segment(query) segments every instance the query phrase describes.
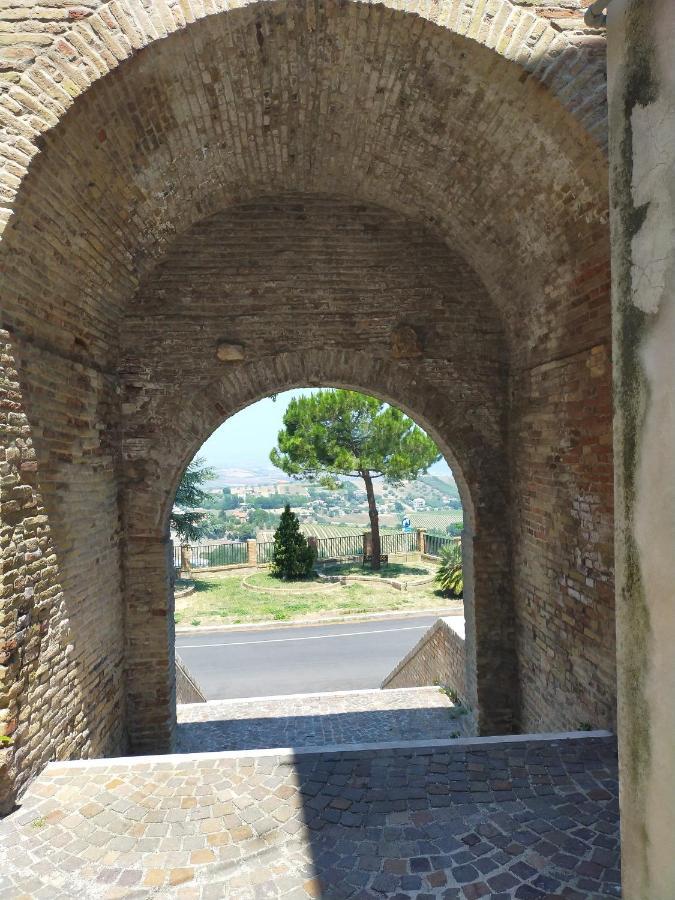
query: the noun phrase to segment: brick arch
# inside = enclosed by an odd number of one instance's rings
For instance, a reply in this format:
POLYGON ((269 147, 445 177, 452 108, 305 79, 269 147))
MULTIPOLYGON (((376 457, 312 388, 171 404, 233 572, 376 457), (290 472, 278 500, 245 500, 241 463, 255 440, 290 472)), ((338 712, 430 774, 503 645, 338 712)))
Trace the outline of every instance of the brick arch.
POLYGON ((175 724, 173 600, 170 572, 173 558, 168 537, 168 519, 177 485, 188 462, 214 430, 228 418, 270 394, 298 387, 340 387, 369 393, 402 409, 431 435, 454 471, 466 513, 462 543, 465 573, 464 606, 466 625, 467 699, 474 710, 480 733, 492 734, 512 731, 517 718, 518 685, 516 672, 514 623, 507 544, 508 519, 506 503, 498 503, 490 476, 506 465, 494 448, 480 448, 483 438, 468 422, 459 420, 455 403, 423 377, 412 379, 403 365, 378 359, 364 351, 313 350, 303 354, 280 354, 240 366, 194 398, 177 416, 171 396, 152 406, 152 427, 130 426, 133 433, 127 453, 127 486, 124 500, 128 565, 126 574, 128 631, 127 667, 128 725, 132 748, 138 753, 169 749, 175 724), (161 446, 171 446, 171 456, 162 453, 161 446), (159 441, 156 429, 161 422, 159 441))
MULTIPOLYGON (((0 259, 9 350, 19 361, 16 393, 1 398, 10 416, 22 404, 27 417, 10 460, 13 537, 8 570, 34 595, 13 594, 11 626, 18 628, 25 606, 50 605, 50 575, 39 580, 25 537, 38 539, 50 524, 60 560, 67 559, 64 589, 87 627, 99 627, 95 581, 123 629, 122 590, 118 575, 123 544, 122 510, 118 502, 122 421, 134 406, 133 380, 143 381, 145 361, 136 359, 131 370, 120 372, 120 340, 146 274, 166 265, 172 244, 211 215, 274 193, 315 194, 384 207, 437 235, 485 288, 480 301, 498 307, 509 341, 509 379, 500 426, 510 439, 508 485, 514 499, 510 524, 518 606, 519 680, 525 686, 523 723, 532 730, 574 727, 580 719, 612 724, 611 482, 606 164, 598 141, 604 119, 602 65, 528 11, 504 2, 490 23, 478 4, 475 20, 466 3, 441 5, 442 17, 413 16, 385 5, 348 3, 323 7, 342 15, 337 39, 333 22, 302 19, 283 61, 303 65, 313 77, 323 62, 322 86, 341 104, 339 116, 320 92, 287 96, 280 114, 268 85, 271 67, 261 62, 255 22, 261 19, 263 42, 276 29, 289 29, 280 9, 314 11, 313 5, 277 0, 206 16, 175 31, 160 22, 181 14, 153 3, 152 43, 133 53, 118 49, 116 16, 142 15, 140 4, 102 5, 88 21, 72 27, 72 42, 57 40, 0 100, 4 219, 0 259), (182 61, 200 40, 214 58, 223 49, 214 73, 182 61), (343 74, 345 56, 350 59, 352 82, 333 81, 332 64, 343 74), (327 44, 315 53, 318 25, 327 44), (193 106, 179 92, 194 85, 193 106), (397 35, 396 55, 385 41, 397 35)), ((86 685, 95 712, 101 709, 99 695, 114 682, 112 653, 97 645, 86 685)), ((113 746, 104 736, 85 752, 103 754, 113 746)), ((52 631, 59 631, 64 610, 54 610, 52 631)), ((124 702, 117 684, 109 705, 124 702)), ((438 359, 450 360, 450 349, 439 348, 438 359)), ((28 632, 28 652, 39 646, 28 632)), ((18 734, 21 759, 29 758, 18 734)))
POLYGON ((185 468, 211 434, 228 419, 255 403, 276 393, 304 387, 331 387, 367 393, 402 410, 430 435, 453 471, 463 505, 468 530, 473 533, 477 527, 474 497, 477 487, 471 484, 475 466, 468 449, 479 439, 471 426, 453 419, 446 421, 437 413, 448 405, 429 383, 402 380, 400 367, 361 351, 313 351, 302 355, 286 354, 265 358, 238 368, 235 374, 225 375, 214 387, 212 392, 203 392, 185 412, 185 419, 176 422, 175 434, 184 438, 181 445, 172 442, 173 457, 170 469, 162 473, 163 495, 154 506, 157 514, 156 525, 161 536, 165 535, 176 489, 185 468))
POLYGON ((466 533, 468 684, 481 730, 494 733, 512 729, 517 718, 517 691, 509 553, 508 468, 504 429, 506 350, 499 316, 475 273, 428 230, 389 209, 329 197, 303 194, 274 196, 243 203, 212 216, 175 241, 168 256, 143 281, 125 316, 121 351, 124 479, 123 505, 128 564, 125 575, 130 733, 134 746, 147 749, 169 742, 172 723, 172 614, 166 566, 168 512, 180 474, 197 448, 222 421, 257 399, 293 386, 331 385, 363 390, 401 407, 430 432, 457 470, 470 524, 466 533), (420 344, 408 359, 394 353, 392 336, 400 324, 413 321, 420 344), (246 361, 223 365, 215 349, 223 338, 241 344, 246 361))
MULTIPOLYGON (((214 11, 185 23, 178 6, 149 18, 141 4, 104 6, 62 38, 21 77, 25 85, 10 88, 7 145, 11 150, 5 189, 13 227, 3 235, 10 258, 46 244, 67 259, 73 245, 85 244, 96 271, 79 275, 97 291, 113 257, 120 303, 134 291, 137 279, 163 256, 172 240, 204 217, 244 198, 281 190, 320 191, 391 206, 430 225, 475 268, 498 303, 536 308, 556 289, 550 284, 579 278, 579 266, 569 267, 572 253, 585 268, 599 260, 606 223, 606 161, 584 116, 605 96, 597 57, 581 53, 541 18, 507 0, 488 10, 467 10, 459 0, 447 0, 431 15, 414 15, 386 4, 347 3, 328 7, 317 21, 304 2, 276 0, 214 11), (73 215, 65 241, 61 222, 53 236, 50 219, 59 206, 86 206, 86 215, 73 215), (41 95, 50 96, 48 121, 40 121, 41 95), (292 71, 316 69, 316 86, 305 76, 298 80, 292 71), (63 196, 56 201, 50 196, 52 183, 61 183, 63 196), (312 109, 312 116, 298 118, 297 104, 312 109), (322 53, 315 54, 310 44, 320 34, 322 53), (73 60, 57 64, 51 57, 69 53, 73 60), (92 57, 86 38, 99 48, 92 57), (38 144, 29 149, 33 126, 38 144), (39 67, 56 66, 50 75, 39 67)), ((504 316, 509 327, 522 313, 508 308, 504 316)))
MULTIPOLYGON (((39 151, 39 137, 54 126, 73 103, 99 79, 114 71, 122 62, 204 17, 215 16, 246 6, 223 0, 185 4, 155 4, 148 10, 140 0, 114 1, 97 5, 87 17, 74 22, 70 28, 50 42, 48 31, 35 44, 37 59, 19 75, 0 100, 4 113, 0 135, 11 149, 12 175, 5 179, 3 205, 0 209, 0 233, 11 215, 13 200, 33 155, 39 151)), ((582 52, 563 33, 550 26, 548 19, 507 0, 498 0, 488 6, 470 5, 463 0, 444 0, 430 8, 420 5, 414 15, 489 48, 522 69, 524 79, 531 75, 548 88, 601 144, 606 145, 605 80, 603 61, 590 58, 580 67, 582 52)), ((382 7, 400 9, 395 0, 383 0, 382 7)))

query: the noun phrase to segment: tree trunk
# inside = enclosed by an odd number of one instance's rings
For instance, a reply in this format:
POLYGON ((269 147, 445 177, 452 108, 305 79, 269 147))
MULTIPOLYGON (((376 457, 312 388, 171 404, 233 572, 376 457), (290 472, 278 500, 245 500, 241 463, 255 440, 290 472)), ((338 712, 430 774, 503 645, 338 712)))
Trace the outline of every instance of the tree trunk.
POLYGON ((379 518, 375 498, 372 479, 368 470, 363 470, 362 474, 365 484, 367 494, 368 506, 372 538, 372 569, 377 572, 381 567, 381 551, 379 525, 379 518))

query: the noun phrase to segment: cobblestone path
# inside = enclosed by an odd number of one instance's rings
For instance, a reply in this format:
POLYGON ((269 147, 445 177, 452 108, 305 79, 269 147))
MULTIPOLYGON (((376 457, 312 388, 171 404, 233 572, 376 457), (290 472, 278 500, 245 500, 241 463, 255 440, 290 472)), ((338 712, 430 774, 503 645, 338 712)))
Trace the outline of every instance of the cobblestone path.
POLYGON ((471 735, 471 715, 466 715, 437 687, 388 690, 352 691, 254 699, 218 701, 178 706, 177 752, 189 752, 254 749, 259 748, 297 748, 358 743, 376 743, 450 738, 471 735))
POLYGON ((155 896, 249 900, 268 897, 372 900, 448 898, 563 898, 583 900, 620 896, 618 862, 618 818, 616 748, 613 738, 589 737, 569 740, 458 744, 448 740, 426 748, 369 749, 335 752, 219 754, 73 764, 51 764, 30 789, 18 811, 0 823, 0 886, 3 898, 143 898, 155 896))

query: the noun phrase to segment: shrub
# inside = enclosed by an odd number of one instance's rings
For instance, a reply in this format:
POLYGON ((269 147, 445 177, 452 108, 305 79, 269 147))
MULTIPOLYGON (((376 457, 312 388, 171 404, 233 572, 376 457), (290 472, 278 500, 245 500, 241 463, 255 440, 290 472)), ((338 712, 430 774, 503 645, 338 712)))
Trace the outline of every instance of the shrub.
POLYGON ((443 591, 455 597, 461 597, 463 593, 463 576, 461 558, 461 549, 459 543, 454 543, 443 547, 441 554, 441 563, 435 577, 436 582, 443 591))
POLYGON ((284 579, 295 579, 307 577, 311 574, 314 565, 316 552, 301 532, 297 516, 291 511, 290 505, 286 504, 284 511, 280 518, 280 522, 274 536, 273 560, 272 569, 273 574, 284 579))

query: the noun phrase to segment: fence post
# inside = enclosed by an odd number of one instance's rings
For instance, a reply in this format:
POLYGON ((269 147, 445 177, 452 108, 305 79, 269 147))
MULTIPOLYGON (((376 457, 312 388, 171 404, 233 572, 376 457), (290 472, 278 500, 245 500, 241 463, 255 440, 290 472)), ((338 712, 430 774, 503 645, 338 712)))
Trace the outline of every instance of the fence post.
POLYGON ((189 575, 191 572, 191 549, 189 545, 182 544, 180 548, 180 555, 181 563, 180 567, 181 571, 189 575))
POLYGON ((362 537, 363 547, 363 556, 364 560, 372 556, 373 548, 372 535, 373 534, 369 531, 363 533, 362 537))
POLYGON ((417 549, 420 554, 424 554, 425 550, 425 533, 423 529, 417 529, 417 549))
POLYGON ((247 566, 253 566, 257 565, 257 539, 248 539, 247 542, 247 566))

